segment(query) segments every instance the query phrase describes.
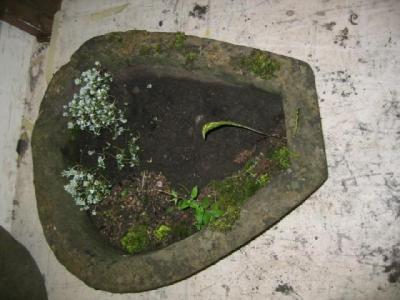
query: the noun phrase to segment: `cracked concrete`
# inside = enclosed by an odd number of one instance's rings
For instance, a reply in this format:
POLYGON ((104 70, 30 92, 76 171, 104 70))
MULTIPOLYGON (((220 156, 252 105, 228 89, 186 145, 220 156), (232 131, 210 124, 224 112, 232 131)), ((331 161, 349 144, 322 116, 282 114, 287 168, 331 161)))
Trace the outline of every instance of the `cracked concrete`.
MULTIPOLYGON (((31 59, 26 53, 20 53, 18 57, 1 55, 1 65, 9 61, 7 72, 20 67, 18 91, 27 91, 0 98, 4 108, 12 104, 18 107, 17 122, 1 127, 1 137, 12 134, 0 156, 13 164, 1 167, 1 192, 8 191, 1 201, 1 220, 11 220, 11 209, 13 205, 15 219, 9 227, 14 237, 28 248, 45 277, 49 299, 322 299, 400 299, 400 285, 398 273, 400 232, 399 133, 400 121, 398 75, 400 71, 400 35, 399 28, 400 3, 395 0, 373 1, 318 1, 296 2, 283 0, 265 1, 226 0, 216 1, 181 1, 177 0, 149 1, 65 0, 61 11, 57 14, 51 43, 38 54, 39 67, 31 68, 35 82, 29 82, 29 64, 23 69, 20 64, 21 59, 31 59), (9 190, 13 181, 9 173, 16 172, 16 149, 21 123, 29 135, 48 81, 56 70, 68 61, 71 54, 87 39, 100 34, 129 29, 143 29, 151 31, 183 31, 188 34, 259 48, 307 61, 314 69, 325 138, 329 175, 327 182, 303 204, 270 230, 239 250, 207 269, 188 279, 158 290, 137 294, 115 295, 91 289, 65 270, 57 261, 45 241, 37 214, 33 186, 31 152, 27 149, 18 170, 16 194, 9 190), (201 19, 190 16, 196 4, 209 7, 201 19), (337 35, 343 37, 343 28, 348 28, 345 39, 335 43, 337 35), (25 96, 29 100, 23 113, 25 96)), ((34 42, 28 41, 24 48, 29 49, 34 42)), ((37 54, 39 46, 32 50, 37 54)))

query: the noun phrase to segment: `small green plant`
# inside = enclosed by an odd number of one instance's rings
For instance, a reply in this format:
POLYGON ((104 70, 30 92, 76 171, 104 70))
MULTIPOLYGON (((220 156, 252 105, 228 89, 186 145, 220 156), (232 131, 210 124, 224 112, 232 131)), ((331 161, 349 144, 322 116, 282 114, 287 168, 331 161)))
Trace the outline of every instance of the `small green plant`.
POLYGON ((202 129, 202 133, 203 139, 206 139, 206 137, 209 132, 219 128, 229 126, 233 127, 242 128, 259 134, 267 136, 268 135, 260 131, 244 125, 231 121, 217 121, 215 122, 210 122, 203 125, 202 129))
POLYGON ((284 170, 288 169, 290 166, 290 161, 291 157, 293 157, 297 156, 296 154, 292 152, 285 146, 278 149, 272 153, 271 158, 273 161, 277 162, 280 168, 284 170))
POLYGON ((201 201, 197 201, 198 194, 198 187, 196 186, 192 188, 189 198, 179 198, 177 193, 173 191, 171 194, 173 196, 173 200, 177 203, 178 209, 183 210, 190 208, 194 210, 196 223, 194 224, 199 231, 201 229, 215 219, 221 217, 224 211, 219 210, 215 205, 211 205, 210 199, 208 197, 204 197, 201 201))
POLYGON ((280 66, 278 62, 270 57, 269 55, 259 50, 254 50, 249 56, 241 58, 239 63, 240 67, 265 80, 272 78, 275 72, 279 70, 280 66))
POLYGON ((173 43, 173 47, 178 50, 179 50, 183 49, 185 41, 186 41, 186 37, 185 33, 181 32, 177 32, 175 35, 175 39, 173 43))
POLYGON ((134 227, 130 229, 129 230, 121 240, 121 244, 124 250, 131 254, 137 253, 146 249, 149 244, 149 238, 147 230, 147 227, 144 225, 140 225, 134 227))
POLYGON ((153 234, 156 240, 158 241, 162 241, 166 239, 169 235, 170 234, 172 229, 169 226, 162 224, 157 229, 153 231, 153 234))

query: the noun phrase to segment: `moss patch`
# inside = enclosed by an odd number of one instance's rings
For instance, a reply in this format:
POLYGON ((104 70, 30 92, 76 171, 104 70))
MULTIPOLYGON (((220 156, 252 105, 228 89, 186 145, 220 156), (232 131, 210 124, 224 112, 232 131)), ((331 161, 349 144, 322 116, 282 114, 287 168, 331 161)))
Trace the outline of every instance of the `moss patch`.
POLYGON ((297 155, 293 152, 292 152, 291 152, 286 146, 282 147, 273 152, 270 159, 277 163, 280 169, 285 170, 289 168, 290 164, 290 159, 296 157, 297 155))
POLYGON ((131 254, 135 253, 140 252, 146 249, 149 244, 149 239, 147 229, 147 227, 143 225, 139 225, 130 229, 121 240, 121 244, 124 249, 129 253, 131 254))
POLYGON ((233 59, 233 64, 240 68, 243 71, 251 73, 254 75, 266 80, 271 79, 280 68, 280 66, 278 62, 270 57, 269 55, 263 52, 258 50, 254 50, 250 55, 242 57, 238 57, 233 59))
POLYGON ((186 42, 186 37, 185 33, 181 32, 177 32, 175 35, 175 38, 172 45, 174 49, 178 50, 182 50, 184 48, 185 40, 186 42))
POLYGON ((221 217, 215 220, 210 224, 210 228, 213 230, 222 232, 229 231, 232 227, 233 225, 240 216, 240 207, 234 206, 228 206, 225 211, 224 215, 221 217))
POLYGON ((192 67, 194 63, 198 58, 200 53, 198 47, 191 45, 190 46, 186 44, 187 36, 182 32, 177 32, 174 37, 170 43, 162 43, 146 42, 139 47, 139 55, 147 57, 158 57, 167 56, 175 52, 180 54, 178 56, 181 61, 181 64, 187 67, 192 67))
POLYGON ((161 54, 163 49, 162 48, 161 44, 142 44, 139 50, 139 54, 145 56, 154 56, 159 55, 161 54))
POLYGON ((162 224, 155 230, 154 230, 153 234, 156 240, 161 241, 165 240, 171 232, 171 228, 169 226, 162 224))
POLYGON ((190 52, 185 53, 185 64, 188 65, 193 64, 196 59, 198 58, 198 54, 194 52, 188 51, 190 52))
POLYGON ((213 181, 209 186, 209 192, 207 196, 211 198, 215 201, 214 206, 224 212, 222 216, 214 220, 210 223, 210 227, 212 230, 223 231, 227 231, 231 229, 233 225, 240 216, 240 209, 242 204, 250 197, 254 195, 257 190, 263 187, 269 182, 270 174, 275 172, 272 162, 263 154, 261 153, 257 156, 249 160, 241 170, 232 176, 220 181, 213 181))
POLYGON ((287 169, 290 165, 290 158, 297 156, 286 147, 281 145, 281 140, 273 149, 262 151, 254 157, 247 160, 243 168, 239 171, 231 176, 219 181, 214 181, 209 184, 199 198, 208 197, 213 201, 213 207, 223 211, 223 215, 211 221, 209 226, 212 230, 225 232, 230 230, 234 224, 239 218, 242 204, 250 197, 254 195, 257 190, 266 186, 269 182, 271 177, 282 171, 287 169))

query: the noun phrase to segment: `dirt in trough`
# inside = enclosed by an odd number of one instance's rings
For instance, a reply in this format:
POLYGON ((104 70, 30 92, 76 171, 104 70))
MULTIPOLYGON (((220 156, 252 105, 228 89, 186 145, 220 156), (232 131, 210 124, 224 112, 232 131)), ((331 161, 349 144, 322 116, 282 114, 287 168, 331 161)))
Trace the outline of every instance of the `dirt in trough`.
MULTIPOLYGON (((195 185, 201 189, 214 180, 221 180, 240 170, 249 159, 261 151, 273 147, 269 138, 246 130, 228 127, 211 132, 205 142, 201 135, 201 129, 204 124, 211 121, 228 120, 234 121, 272 135, 281 145, 285 135, 282 102, 279 95, 271 94, 251 86, 237 86, 219 83, 213 83, 169 77, 158 77, 152 74, 127 71, 114 80, 112 92, 118 106, 125 109, 129 128, 139 136, 139 153, 140 163, 138 167, 119 170, 112 156, 106 159, 107 172, 103 174, 113 185, 112 195, 96 206, 97 214, 91 218, 103 235, 116 247, 121 247, 121 240, 130 228, 145 223, 149 236, 163 224, 174 230, 162 241, 149 237, 152 250, 170 244, 191 234, 196 230, 193 225, 194 217, 190 210, 178 211, 169 194, 172 188, 186 195, 195 185)), ((71 144, 63 150, 69 166, 77 162, 87 167, 96 165, 96 157, 87 154, 88 150, 100 151, 111 138, 108 133, 96 138, 87 134, 77 134, 71 136, 71 144)), ((124 147, 129 137, 125 135, 113 142, 116 147, 124 147)))

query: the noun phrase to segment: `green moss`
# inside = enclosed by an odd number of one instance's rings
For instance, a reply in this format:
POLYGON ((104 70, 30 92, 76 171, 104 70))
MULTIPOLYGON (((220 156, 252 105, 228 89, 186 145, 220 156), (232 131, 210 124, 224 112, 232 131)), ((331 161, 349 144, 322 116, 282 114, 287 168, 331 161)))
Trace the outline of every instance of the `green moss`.
POLYGON ((128 253, 132 254, 137 253, 146 249, 149 244, 149 238, 147 230, 147 226, 143 225, 139 225, 134 227, 129 230, 121 240, 121 244, 124 250, 125 249, 128 253))
POLYGON ((226 209, 224 215, 219 218, 214 220, 210 223, 210 227, 212 230, 224 232, 231 230, 233 225, 240 216, 240 207, 236 206, 228 206, 226 209))
POLYGON ((193 64, 196 59, 198 58, 198 54, 194 52, 187 52, 185 55, 185 63, 186 65, 193 64))
POLYGON ((242 204, 246 199, 254 194, 260 186, 257 182, 257 178, 247 174, 242 173, 236 176, 229 177, 221 181, 217 181, 213 182, 212 186, 217 194, 217 200, 219 208, 223 209, 233 204, 238 205, 242 204))
POLYGON ((269 181, 270 180, 270 176, 266 173, 264 174, 263 174, 259 176, 258 176, 256 180, 259 185, 261 186, 265 186, 269 181))
POLYGON ((213 202, 212 207, 223 211, 222 216, 211 221, 209 225, 212 230, 221 231, 226 231, 231 229, 233 225, 240 216, 241 205, 249 198, 255 194, 257 190, 267 185, 270 180, 270 176, 279 170, 282 163, 285 167, 288 162, 288 154, 292 155, 285 146, 273 152, 272 156, 277 159, 278 163, 274 164, 265 154, 261 153, 257 156, 248 160, 241 170, 235 174, 222 180, 211 182, 208 187, 211 191, 207 197, 210 197, 213 202))
POLYGON ((147 45, 149 44, 145 44, 141 46, 139 50, 139 54, 145 56, 153 56, 160 55, 162 52, 162 48, 160 44, 156 44, 152 45, 153 44, 147 45))
POLYGON ((175 38, 173 44, 173 48, 179 50, 183 49, 186 39, 186 37, 185 33, 181 32, 177 32, 175 35, 175 38))
POLYGON ((230 230, 232 226, 239 217, 240 215, 240 208, 244 201, 256 193, 256 191, 262 187, 268 182, 269 178, 267 174, 264 174, 259 176, 253 171, 255 162, 252 160, 245 165, 245 167, 238 174, 220 181, 216 181, 212 182, 211 187, 215 194, 215 202, 214 206, 224 212, 222 216, 214 220, 210 224, 210 228, 219 231, 225 231, 230 230))
POLYGON ((238 63, 240 68, 252 73, 252 74, 257 76, 263 79, 269 79, 273 77, 275 72, 279 70, 280 66, 278 62, 270 57, 269 55, 263 52, 258 50, 254 50, 249 56, 243 57, 240 58, 238 63))
POLYGON ((156 240, 161 241, 165 240, 170 234, 171 233, 171 229, 169 226, 162 224, 157 229, 153 231, 153 234, 156 239, 156 240))
POLYGON ((274 151, 271 156, 271 159, 277 163, 278 163, 279 167, 284 170, 288 169, 290 165, 290 158, 295 156, 295 154, 289 150, 286 146, 284 146, 274 151))

